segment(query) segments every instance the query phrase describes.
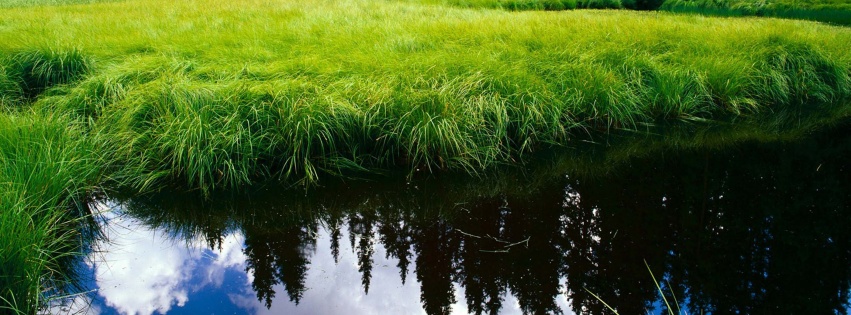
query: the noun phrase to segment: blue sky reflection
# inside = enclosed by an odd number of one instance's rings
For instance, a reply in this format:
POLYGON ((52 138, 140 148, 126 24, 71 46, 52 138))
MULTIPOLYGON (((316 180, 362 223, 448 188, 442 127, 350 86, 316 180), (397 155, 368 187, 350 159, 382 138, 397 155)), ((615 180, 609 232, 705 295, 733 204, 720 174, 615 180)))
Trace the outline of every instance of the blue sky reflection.
MULTIPOLYGON (((113 205, 102 204, 103 216, 107 240, 97 244, 98 251, 89 255, 87 264, 94 276, 91 286, 96 288, 89 313, 108 315, 115 314, 370 314, 425 314, 420 299, 420 286, 412 268, 408 269, 407 282, 403 285, 394 259, 388 259, 385 249, 380 242, 374 245, 372 278, 369 294, 364 294, 357 258, 349 242, 340 242, 339 262, 335 263, 330 249, 331 239, 328 231, 321 227, 317 233, 315 250, 309 255, 310 262, 305 281, 307 288, 298 305, 290 301, 282 284, 273 287, 276 295, 269 310, 257 297, 251 286, 253 276, 251 271, 246 271, 246 257, 244 253, 244 236, 239 231, 226 236, 220 249, 210 249, 201 236, 190 240, 175 239, 166 232, 145 226, 113 205)), ((455 297, 457 302, 452 305, 452 314, 468 314, 462 288, 455 282, 455 297)), ((506 294, 501 314, 521 314, 519 303, 512 295, 506 294)), ((556 299, 563 311, 569 309, 567 300, 563 294, 556 299)), ((348 239, 347 231, 342 231, 342 239, 348 239)))

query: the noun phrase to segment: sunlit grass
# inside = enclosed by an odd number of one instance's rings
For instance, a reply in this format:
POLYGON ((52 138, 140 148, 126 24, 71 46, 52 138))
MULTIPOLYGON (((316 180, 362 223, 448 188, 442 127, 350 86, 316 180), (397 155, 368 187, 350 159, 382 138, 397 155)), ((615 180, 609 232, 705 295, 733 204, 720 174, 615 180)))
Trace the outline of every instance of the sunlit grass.
POLYGON ((606 11, 518 12, 440 6, 433 3, 344 0, 330 3, 310 0, 177 1, 139 0, 81 5, 0 8, 0 131, 1 237, 3 288, 3 299, 30 314, 37 307, 44 281, 56 268, 55 259, 68 254, 66 224, 75 219, 64 214, 64 206, 105 179, 146 192, 170 185, 209 193, 217 189, 237 189, 269 178, 290 183, 316 183, 322 175, 341 175, 397 168, 410 173, 455 169, 475 175, 493 167, 521 162, 540 151, 574 144, 575 139, 616 130, 644 130, 663 123, 715 121, 733 125, 756 118, 792 121, 809 114, 841 112, 851 97, 850 29, 806 22, 765 19, 721 19, 653 12, 606 11))
MULTIPOLYGON (((1 18, 0 41, 8 80, 21 82, 15 56, 34 56, 54 61, 62 56, 79 64, 35 87, 41 92, 35 107, 78 114, 111 148, 116 160, 123 161, 126 181, 138 187, 155 187, 162 182, 175 182, 202 189, 236 187, 264 178, 315 182, 320 174, 396 166, 411 168, 479 170, 518 159, 545 144, 568 144, 572 133, 619 128, 633 129, 657 121, 716 119, 791 108, 843 106, 851 92, 849 30, 803 22, 747 19, 736 20, 621 11, 523 12, 475 10, 397 2, 353 1, 336 2, 247 0, 234 2, 141 0, 126 2, 7 11, 1 18)), ((8 99, 32 90, 29 85, 9 89, 8 99)))
POLYGON ((73 257, 80 249, 83 241, 80 236, 80 214, 71 211, 99 179, 101 162, 96 157, 97 150, 90 145, 70 120, 28 112, 11 113, 0 113, 0 194, 0 313, 15 311, 25 314, 34 314, 50 295, 64 291, 73 285, 66 261, 73 257))
POLYGON ((116 1, 122 1, 120 0, 4 0, 0 2, 0 9, 4 8, 23 7, 61 5, 66 5, 85 4, 101 2, 116 1))

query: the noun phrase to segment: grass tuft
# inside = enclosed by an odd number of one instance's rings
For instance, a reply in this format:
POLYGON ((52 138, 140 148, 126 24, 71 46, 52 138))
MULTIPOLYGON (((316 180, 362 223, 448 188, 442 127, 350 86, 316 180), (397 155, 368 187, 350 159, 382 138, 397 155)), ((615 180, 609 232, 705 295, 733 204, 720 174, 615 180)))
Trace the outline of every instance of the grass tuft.
MULTIPOLYGON (((81 53, 79 49, 61 50, 44 49, 42 50, 32 50, 16 53, 7 58, 5 70, 7 79, 16 82, 22 96, 26 98, 33 98, 51 87, 71 83, 81 78, 91 70, 92 60, 81 53)), ((7 87, 0 91, 4 95, 13 96, 17 89, 7 87)))

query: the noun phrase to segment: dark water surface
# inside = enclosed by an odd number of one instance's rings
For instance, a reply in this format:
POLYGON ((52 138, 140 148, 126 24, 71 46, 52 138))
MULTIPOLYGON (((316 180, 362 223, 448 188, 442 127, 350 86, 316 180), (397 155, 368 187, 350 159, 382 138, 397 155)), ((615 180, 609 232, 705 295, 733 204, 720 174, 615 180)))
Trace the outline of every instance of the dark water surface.
POLYGON ((580 172, 531 178, 516 175, 497 180, 482 179, 474 183, 446 179, 388 182, 352 182, 307 191, 285 192, 271 188, 247 198, 215 198, 211 201, 185 196, 160 196, 103 202, 103 225, 109 240, 99 241, 84 268, 92 273, 89 312, 104 314, 466 314, 611 313, 601 300, 624 314, 666 313, 666 299, 676 313, 813 314, 847 313, 851 272, 851 132, 848 124, 795 141, 776 143, 740 143, 723 150, 670 150, 630 159, 606 173, 580 172), (667 298, 663 300, 654 278, 667 298))

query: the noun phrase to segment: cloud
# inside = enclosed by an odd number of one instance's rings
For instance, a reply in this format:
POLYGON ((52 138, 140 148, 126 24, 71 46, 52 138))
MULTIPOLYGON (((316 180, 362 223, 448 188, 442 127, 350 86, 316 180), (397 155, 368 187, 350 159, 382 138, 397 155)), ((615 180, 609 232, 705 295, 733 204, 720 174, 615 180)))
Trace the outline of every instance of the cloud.
POLYGON ((122 314, 133 314, 148 315, 156 312, 165 314, 173 305, 182 306, 188 299, 188 292, 184 283, 190 276, 195 260, 202 253, 196 248, 179 246, 167 237, 124 216, 109 213, 105 215, 110 225, 106 232, 110 241, 98 244, 102 251, 98 257, 101 261, 95 265, 95 280, 98 287, 98 294, 104 298, 105 303, 122 314))
MULTIPOLYGON (((375 243, 372 276, 369 294, 364 294, 357 258, 349 242, 341 241, 339 263, 335 263, 330 250, 330 235, 324 228, 319 231, 315 250, 311 255, 305 281, 307 288, 297 306, 290 301, 283 285, 273 286, 277 294, 269 310, 258 300, 251 286, 254 276, 251 272, 245 273, 246 256, 243 250, 245 237, 238 232, 225 237, 220 251, 211 251, 200 237, 191 241, 175 241, 161 231, 147 227, 129 217, 115 213, 103 215, 108 224, 107 234, 111 241, 100 244, 101 251, 93 255, 96 283, 105 308, 110 308, 121 314, 141 314, 165 313, 188 303, 192 293, 207 290, 222 290, 223 283, 229 289, 221 296, 227 296, 232 306, 250 314, 425 314, 420 299, 420 287, 412 266, 408 271, 406 285, 401 283, 396 259, 386 259, 386 250, 379 241, 375 243), (241 276, 225 275, 229 269, 245 275, 241 276)), ((454 286, 456 302, 452 307, 453 314, 468 314, 463 289, 456 282, 454 286)), ((500 314, 523 314, 515 297, 506 295, 500 314)), ((572 314, 566 296, 562 294, 555 301, 568 314, 572 314)), ((347 231, 341 231, 343 240, 348 238, 347 231)))
MULTIPOLYGON (((106 305, 121 314, 131 314, 148 315, 155 313, 164 314, 174 307, 182 307, 189 299, 190 293, 204 288, 209 285, 215 287, 221 286, 226 268, 242 268, 245 258, 242 252, 243 237, 239 234, 230 235, 223 241, 221 252, 216 253, 206 248, 203 241, 197 240, 189 242, 175 241, 161 231, 152 229, 117 211, 103 213, 108 241, 98 243, 99 251, 88 258, 95 263, 95 282, 98 288, 97 294, 101 296, 106 305), (205 276, 201 283, 191 287, 191 277, 202 269, 205 276)), ((101 205, 101 209, 109 205, 101 205)))
MULTIPOLYGON (((199 289, 203 287, 210 286, 216 288, 220 288, 223 283, 225 275, 225 271, 231 268, 241 270, 245 269, 246 256, 243 251, 244 237, 241 233, 235 233, 225 237, 221 244, 221 248, 219 252, 214 252, 208 249, 198 248, 204 251, 206 257, 212 257, 212 261, 208 265, 204 267, 204 280, 198 285, 199 289)), ((201 242, 194 242, 197 244, 204 244, 201 242)))
MULTIPOLYGON (((412 266, 407 276, 408 282, 403 285, 399 276, 399 270, 396 266, 397 261, 386 258, 386 250, 378 241, 375 245, 374 266, 369 294, 364 295, 357 263, 357 258, 348 242, 340 242, 340 262, 335 264, 330 251, 330 237, 326 231, 320 230, 318 234, 317 249, 311 258, 311 264, 306 276, 307 290, 304 294, 299 305, 295 305, 288 300, 283 284, 273 287, 278 294, 270 309, 266 309, 265 305, 256 299, 253 291, 230 296, 232 302, 250 314, 262 315, 281 314, 306 315, 319 314, 425 314, 420 299, 420 287, 412 266)), ((456 301, 452 306, 452 314, 468 314, 467 306, 462 287, 457 283, 453 283, 456 301)), ((506 294, 501 314, 523 314, 515 297, 506 294)), ((573 314, 565 295, 561 293, 555 302, 569 315, 573 314)), ((348 237, 346 231, 341 231, 344 241, 348 237)))
POLYGON ((52 314, 56 315, 63 314, 77 314, 100 315, 102 311, 100 307, 92 303, 91 296, 85 294, 77 295, 72 297, 48 301, 47 314, 52 314))

